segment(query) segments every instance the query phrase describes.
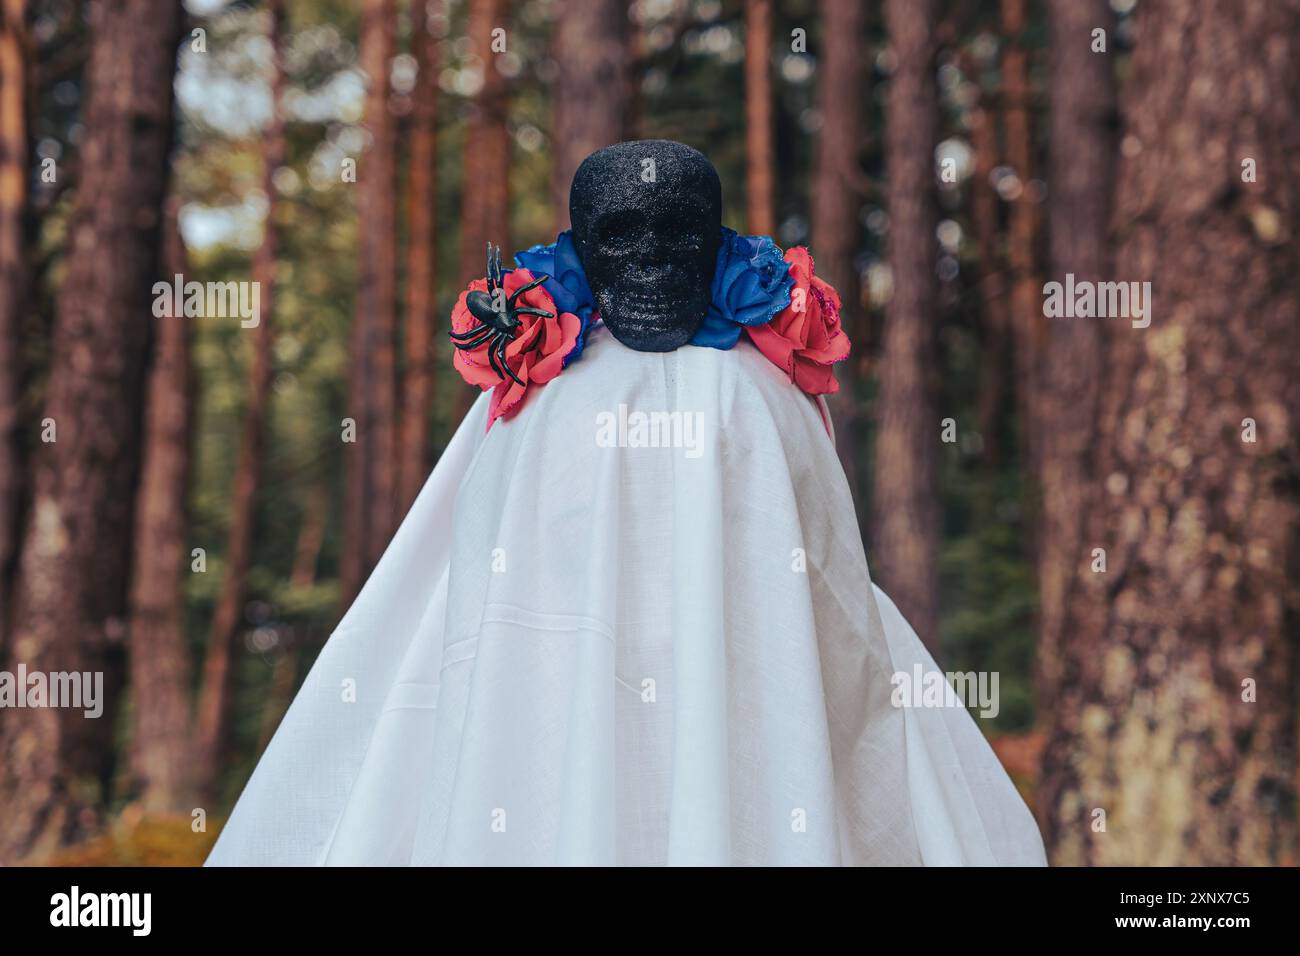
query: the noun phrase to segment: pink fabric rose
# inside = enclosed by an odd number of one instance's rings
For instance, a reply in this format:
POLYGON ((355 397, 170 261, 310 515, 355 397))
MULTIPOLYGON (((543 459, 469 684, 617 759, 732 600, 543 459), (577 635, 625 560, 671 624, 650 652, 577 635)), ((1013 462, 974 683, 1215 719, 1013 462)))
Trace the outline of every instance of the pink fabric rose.
POLYGON ((850 340, 841 327, 839 295, 832 286, 815 276, 812 257, 805 247, 796 247, 787 251, 784 256, 794 280, 790 305, 764 325, 746 326, 744 330, 767 358, 785 371, 799 388, 810 394, 834 394, 839 387, 833 373, 832 364, 849 357, 850 340))
MULTIPOLYGON (((519 296, 515 303, 516 308, 527 306, 552 313, 551 318, 526 314, 517 316, 521 325, 505 350, 506 363, 523 384, 493 370, 488 354, 492 339, 471 350, 455 349, 454 366, 466 383, 493 391, 487 423, 488 429, 499 418, 508 418, 516 412, 529 391, 550 381, 562 370, 565 357, 575 348, 581 328, 581 321, 577 315, 559 311, 553 299, 542 285, 519 296)), ((460 295, 451 315, 451 329, 458 334, 482 327, 465 304, 470 291, 487 291, 486 279, 474 280, 460 295)), ((534 277, 528 269, 517 268, 503 275, 502 285, 507 299, 519 288, 533 281, 534 277)))

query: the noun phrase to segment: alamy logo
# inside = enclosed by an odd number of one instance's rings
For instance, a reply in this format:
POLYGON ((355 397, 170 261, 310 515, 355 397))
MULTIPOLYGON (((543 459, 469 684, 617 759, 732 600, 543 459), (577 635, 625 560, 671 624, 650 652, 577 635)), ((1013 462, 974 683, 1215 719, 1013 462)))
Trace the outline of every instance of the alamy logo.
POLYGON ((627 404, 620 404, 615 412, 605 411, 597 414, 595 440, 599 448, 669 448, 684 449, 686 458, 698 458, 702 456, 704 417, 703 412, 663 411, 629 411, 627 404))
POLYGON ((176 274, 172 283, 159 281, 151 288, 154 296, 153 314, 156 318, 173 317, 200 318, 239 318, 242 328, 256 328, 260 322, 260 284, 256 282, 185 282, 182 274, 176 274))
POLYGON ((0 709, 44 708, 67 709, 82 709, 85 717, 92 719, 99 718, 103 712, 103 672, 52 672, 28 671, 25 663, 18 663, 17 672, 0 671, 0 709))
POLYGON ((151 893, 82 893, 77 885, 73 885, 68 893, 56 893, 51 898, 50 925, 56 927, 130 927, 134 936, 148 936, 151 931, 151 893))
POLYGON ((1066 273, 1065 282, 1048 281, 1043 287, 1044 302, 1043 313, 1046 318, 1121 318, 1130 319, 1134 328, 1147 328, 1151 321, 1151 282, 1094 282, 1087 280, 1076 281, 1073 273, 1066 273))
POLYGON ((935 670, 926 671, 918 662, 910 672, 896 671, 891 678, 891 704, 898 708, 979 708, 979 716, 983 718, 995 718, 1000 711, 999 694, 999 672, 942 672, 935 670))

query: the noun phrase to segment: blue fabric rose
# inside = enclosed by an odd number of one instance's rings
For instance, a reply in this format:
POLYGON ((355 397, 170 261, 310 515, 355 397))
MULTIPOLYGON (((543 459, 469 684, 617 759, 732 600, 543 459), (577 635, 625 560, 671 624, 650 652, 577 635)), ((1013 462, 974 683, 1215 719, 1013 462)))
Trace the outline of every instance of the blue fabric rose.
POLYGON ((740 336, 741 327, 765 324, 790 304, 793 281, 781 250, 769 236, 742 236, 724 226, 712 287, 712 301, 707 315, 691 341, 693 345, 729 350, 735 346, 740 336))
POLYGON ((577 315, 582 322, 575 346, 564 359, 565 366, 581 356, 594 307, 594 298, 588 284, 570 230, 559 234, 556 241, 548 245, 535 245, 515 255, 515 261, 518 266, 529 269, 534 275, 545 274, 549 276, 542 286, 551 296, 560 310, 577 315))

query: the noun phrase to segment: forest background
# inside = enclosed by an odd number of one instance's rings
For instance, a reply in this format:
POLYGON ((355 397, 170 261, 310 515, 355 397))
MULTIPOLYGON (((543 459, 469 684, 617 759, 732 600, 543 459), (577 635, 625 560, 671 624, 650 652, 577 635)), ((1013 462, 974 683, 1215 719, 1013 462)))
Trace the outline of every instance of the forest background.
POLYGON ((0 667, 104 672, 107 712, 99 721, 56 709, 0 710, 0 861, 197 863, 314 659, 473 399, 451 368, 446 319, 459 289, 483 272, 487 239, 509 251, 552 240, 567 224, 568 179, 589 151, 622 139, 669 138, 701 148, 720 170, 728 226, 812 248, 819 272, 840 290, 854 347, 832 407, 874 577, 893 595, 946 670, 999 673, 1000 713, 981 724, 1037 813, 1054 863, 1229 864, 1294 862, 1299 505, 1297 279, 1300 262, 1300 13, 1294 0, 634 0, 192 0, 183 6, 145 0, 0 0, 0 667), (1150 322, 1054 316, 1043 288, 1069 275, 1082 282, 1151 282, 1150 322), (155 282, 257 283, 260 318, 155 316, 155 282))

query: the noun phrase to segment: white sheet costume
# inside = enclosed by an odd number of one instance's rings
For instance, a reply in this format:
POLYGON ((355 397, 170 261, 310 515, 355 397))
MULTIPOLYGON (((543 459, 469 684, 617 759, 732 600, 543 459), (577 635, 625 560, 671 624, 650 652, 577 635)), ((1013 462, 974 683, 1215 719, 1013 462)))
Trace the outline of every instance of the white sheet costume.
POLYGON ((935 664, 891 601, 870 582, 851 497, 818 401, 810 398, 746 341, 729 351, 688 346, 666 354, 633 351, 596 329, 582 361, 532 396, 516 417, 485 430, 486 394, 459 429, 370 580, 322 652, 221 833, 208 865, 455 864, 1042 865, 1045 857, 1035 822, 966 710, 891 706, 892 675, 935 664), (619 447, 653 441, 656 412, 681 413, 658 447, 619 447))

